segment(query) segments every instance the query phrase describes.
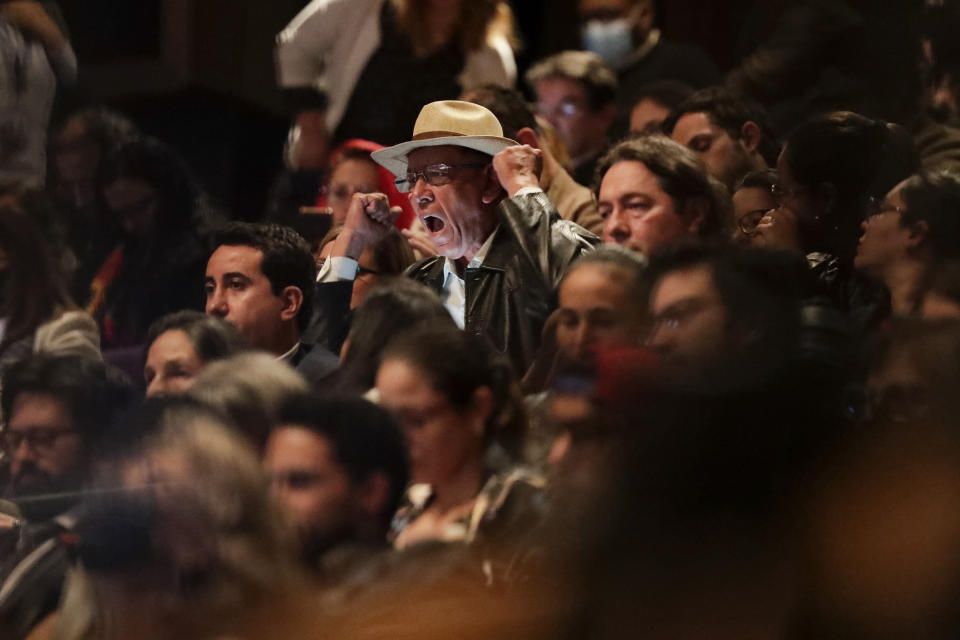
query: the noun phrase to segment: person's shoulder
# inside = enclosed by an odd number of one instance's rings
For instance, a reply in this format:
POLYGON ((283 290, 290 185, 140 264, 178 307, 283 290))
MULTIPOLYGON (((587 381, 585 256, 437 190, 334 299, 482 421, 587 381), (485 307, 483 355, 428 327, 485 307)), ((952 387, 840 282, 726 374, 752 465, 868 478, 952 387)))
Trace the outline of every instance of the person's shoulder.
POLYGON ((321 345, 315 344, 301 344, 299 357, 295 356, 296 360, 294 367, 311 385, 315 385, 335 371, 339 365, 339 359, 330 351, 321 345))

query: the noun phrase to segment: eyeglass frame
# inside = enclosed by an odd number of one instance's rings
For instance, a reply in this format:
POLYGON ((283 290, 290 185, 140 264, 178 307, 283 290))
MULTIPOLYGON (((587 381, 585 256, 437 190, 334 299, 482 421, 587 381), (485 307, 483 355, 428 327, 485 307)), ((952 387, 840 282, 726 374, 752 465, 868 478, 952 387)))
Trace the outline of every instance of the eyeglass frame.
POLYGON ((864 212, 864 221, 886 213, 896 213, 900 215, 906 212, 906 207, 894 205, 887 203, 885 198, 876 196, 868 197, 864 212))
POLYGON ((18 431, 6 429, 0 435, 4 449, 10 453, 16 452, 25 440, 32 450, 39 452, 48 452, 52 449, 60 437, 71 435, 80 435, 76 429, 43 428, 39 427, 18 431))
MULTIPOLYGON (((399 192, 403 193, 407 193, 411 192, 417 183, 421 179, 430 186, 444 186, 450 182, 436 182, 437 178, 429 179, 426 174, 428 170, 436 170, 441 167, 445 170, 471 168, 482 168, 488 166, 489 162, 484 163, 460 163, 456 164, 438 163, 425 166, 419 171, 410 171, 409 166, 405 177, 395 179, 394 183, 399 192), (410 186, 403 186, 408 183, 410 186)), ((449 175, 445 178, 449 179, 449 175)))
POLYGON ((737 229, 747 237, 751 237, 757 234, 757 227, 764 217, 774 209, 768 208, 762 208, 749 211, 739 218, 736 224, 737 229), (748 227, 745 224, 745 220, 750 217, 755 215, 760 214, 752 225, 748 227))

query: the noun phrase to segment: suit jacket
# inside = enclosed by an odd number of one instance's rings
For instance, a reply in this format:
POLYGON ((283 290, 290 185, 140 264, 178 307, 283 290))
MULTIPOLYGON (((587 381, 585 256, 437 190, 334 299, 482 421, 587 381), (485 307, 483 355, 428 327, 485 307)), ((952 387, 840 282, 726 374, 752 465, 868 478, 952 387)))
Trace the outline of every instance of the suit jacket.
POLYGON ((313 345, 301 343, 290 362, 290 363, 307 381, 313 389, 319 387, 324 379, 338 369, 339 359, 321 345, 313 345))
MULTIPOLYGON (((467 268, 464 274, 466 293, 465 316, 465 330, 474 334, 487 336, 498 350, 508 355, 516 371, 522 374, 531 363, 539 346, 543 327, 547 318, 557 306, 556 290, 567 269, 573 261, 599 241, 597 236, 576 224, 562 219, 543 192, 505 199, 499 208, 500 225, 484 261, 478 268, 467 268)), ((440 293, 444 283, 444 257, 431 257, 412 265, 405 275, 425 284, 440 293)))

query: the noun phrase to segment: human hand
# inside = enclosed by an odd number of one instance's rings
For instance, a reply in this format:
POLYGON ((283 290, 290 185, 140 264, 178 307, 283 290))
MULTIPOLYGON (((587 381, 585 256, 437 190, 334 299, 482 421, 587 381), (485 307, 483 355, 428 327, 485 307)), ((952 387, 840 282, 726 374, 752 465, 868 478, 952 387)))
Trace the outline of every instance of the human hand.
POLYGON ((755 233, 750 239, 750 243, 754 246, 776 249, 790 250, 802 252, 802 245, 799 230, 799 224, 796 215, 787 208, 778 208, 770 211, 763 217, 757 225, 755 233))
POLYGON ((326 127, 324 111, 316 110, 299 112, 288 136, 286 152, 286 158, 289 168, 302 171, 315 170, 322 170, 326 168, 329 160, 329 142, 326 127))
POLYGON ((521 189, 529 187, 540 188, 539 177, 542 171, 542 152, 528 145, 516 145, 504 149, 493 157, 493 168, 501 185, 511 197, 521 189))
POLYGON ((0 16, 12 25, 25 34, 39 39, 48 50, 56 51, 67 44, 66 38, 60 29, 47 13, 39 2, 35 0, 11 0, 0 4, 0 16))
POLYGON ((403 211, 398 207, 390 207, 387 195, 380 193, 365 194, 355 193, 350 201, 343 229, 335 242, 331 256, 345 256, 358 260, 363 250, 375 244, 385 237, 403 211))
POLYGON ((401 232, 417 255, 418 260, 428 257, 438 255, 437 250, 428 233, 419 219, 416 219, 408 229, 402 229, 401 232))

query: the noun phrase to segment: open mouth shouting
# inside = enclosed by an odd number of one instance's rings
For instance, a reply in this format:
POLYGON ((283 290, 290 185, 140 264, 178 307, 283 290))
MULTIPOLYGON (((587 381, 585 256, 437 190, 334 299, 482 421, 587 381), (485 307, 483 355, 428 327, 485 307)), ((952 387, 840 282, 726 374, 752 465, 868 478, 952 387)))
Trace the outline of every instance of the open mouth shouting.
POLYGON ((441 232, 446 225, 445 221, 439 217, 425 213, 421 218, 424 225, 431 234, 436 234, 441 232))

